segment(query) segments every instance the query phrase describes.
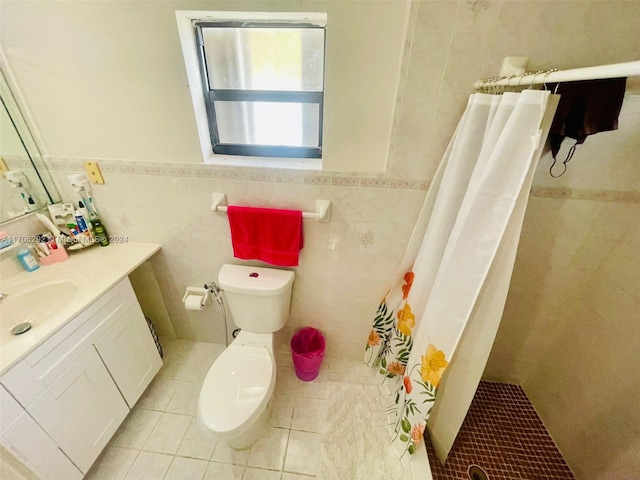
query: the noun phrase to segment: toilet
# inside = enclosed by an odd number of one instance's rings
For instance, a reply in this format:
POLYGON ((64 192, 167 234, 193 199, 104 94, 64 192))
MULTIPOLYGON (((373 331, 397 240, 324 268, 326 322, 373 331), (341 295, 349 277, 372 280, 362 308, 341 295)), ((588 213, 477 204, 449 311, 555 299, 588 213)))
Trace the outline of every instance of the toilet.
POLYGON ((228 308, 232 314, 235 323, 241 330, 235 339, 214 362, 210 368, 203 383, 198 402, 198 422, 202 427, 211 431, 218 440, 225 440, 235 449, 248 449, 267 428, 276 377, 276 364, 273 351, 273 333, 284 327, 289 315, 294 272, 285 270, 225 264, 218 273, 218 286, 223 290, 228 308))

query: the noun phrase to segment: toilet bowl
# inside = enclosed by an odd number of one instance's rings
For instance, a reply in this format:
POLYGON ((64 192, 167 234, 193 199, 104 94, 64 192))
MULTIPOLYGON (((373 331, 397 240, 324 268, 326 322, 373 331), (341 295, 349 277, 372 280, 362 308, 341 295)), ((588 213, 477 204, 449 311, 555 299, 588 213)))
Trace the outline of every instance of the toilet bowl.
POLYGON ((203 383, 198 402, 198 423, 220 440, 226 440, 234 449, 248 449, 267 428, 276 378, 276 363, 273 352, 273 333, 281 329, 288 319, 294 273, 286 270, 232 265, 224 265, 219 272, 218 281, 236 324, 242 330, 234 340, 212 364, 203 383))
POLYGON ((273 334, 254 334, 246 332, 241 332, 232 344, 215 360, 206 376, 200 394, 198 405, 198 418, 201 425, 210 431, 220 440, 227 441, 234 449, 248 449, 266 429, 270 413, 270 402, 274 391, 276 376, 276 363, 273 355, 272 342, 273 334))

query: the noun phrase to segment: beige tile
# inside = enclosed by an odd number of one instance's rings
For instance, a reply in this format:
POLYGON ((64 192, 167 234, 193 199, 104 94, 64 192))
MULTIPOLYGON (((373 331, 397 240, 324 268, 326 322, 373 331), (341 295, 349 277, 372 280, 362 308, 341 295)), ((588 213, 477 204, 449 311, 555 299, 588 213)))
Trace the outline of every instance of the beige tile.
POLYGON ((539 198, 537 204, 538 204, 530 226, 538 232, 544 234, 572 236, 582 236, 588 234, 605 205, 603 202, 588 200, 561 199, 547 198, 539 198))
POLYGON ((628 238, 623 241, 619 242, 613 246, 602 265, 602 269, 606 272, 610 279, 622 288, 638 298, 640 298, 640 241, 635 241, 631 238, 628 238))
POLYGON ((421 90, 405 90, 405 96, 400 113, 399 119, 400 119, 397 131, 397 136, 408 137, 418 137, 426 131, 429 131, 432 124, 431 120, 433 115, 434 105, 430 98, 425 98, 421 90))
POLYGON ((575 237, 558 235, 530 233, 524 232, 521 236, 517 253, 517 262, 521 262, 527 264, 565 267, 569 266, 580 246, 581 241, 581 237, 575 237))
POLYGON ((615 328, 620 323, 621 319, 634 319, 636 322, 640 320, 640 312, 637 308, 637 301, 631 294, 620 287, 607 275, 599 275, 593 284, 592 288, 584 295, 583 299, 590 306, 615 328))
POLYGON ((416 24, 416 30, 423 29, 441 30, 450 31, 453 27, 456 17, 459 2, 453 1, 439 1, 437 2, 420 2, 416 24))
POLYGON ((598 270, 612 248, 614 241, 608 238, 586 237, 583 241, 573 260, 571 261, 570 268, 588 270, 598 270))
MULTIPOLYGON (((174 379, 188 382, 201 383, 213 362, 221 352, 224 347, 220 345, 200 343, 196 343, 196 347, 189 353, 184 361, 174 375, 174 379)), ((204 278, 210 278, 208 276, 204 278)))
MULTIPOLYGON (((190 358, 191 352, 197 348, 197 343, 183 340, 177 340, 172 342, 169 348, 167 349, 165 361, 163 366, 158 374, 159 377, 163 377, 174 378, 179 375, 185 368, 186 364, 190 358)), ((159 283, 162 284, 162 279, 159 279, 159 283)))
POLYGON ((529 265, 518 262, 514 267, 513 273, 510 286, 510 291, 539 295, 552 298, 559 296, 564 296, 577 298, 584 294, 590 286, 595 275, 593 271, 558 267, 549 267, 533 265, 529 265))
POLYGON ((389 172, 396 178, 404 178, 412 180, 419 178, 422 170, 422 161, 426 149, 427 139, 424 137, 395 137, 392 141, 390 148, 389 159, 389 172))
POLYGON ((135 407, 129 414, 112 439, 111 444, 115 446, 128 448, 141 449, 161 416, 160 412, 141 409, 135 407))
POLYGON ((640 206, 635 204, 627 204, 610 202, 603 207, 602 211, 594 223, 589 235, 596 237, 601 237, 617 239, 622 238, 632 229, 633 225, 637 225, 640 214, 640 206))
POLYGON ((176 207, 194 210, 201 210, 210 211, 211 197, 211 193, 221 191, 222 185, 220 179, 204 178, 178 177, 171 177, 174 190, 180 194, 175 196, 176 207))
POLYGON ((218 441, 211 458, 212 461, 245 466, 251 450, 239 450, 233 449, 226 441, 218 441))
POLYGON ((192 417, 184 415, 180 415, 169 413, 163 413, 143 446, 144 450, 163 453, 175 454, 179 447, 192 421, 192 417))
POLYGON ((243 480, 281 480, 281 475, 280 471, 269 470, 250 467, 247 467, 244 474, 243 480))
POLYGON ((120 480, 124 478, 127 472, 135 460, 139 452, 138 450, 134 450, 111 446, 107 446, 95 463, 93 465, 85 478, 88 480, 120 480))
POLYGON ((242 480, 245 468, 244 466, 233 465, 211 461, 209 464, 204 479, 207 480, 242 480))
POLYGON ((173 458, 173 456, 156 453, 141 451, 124 479, 126 480, 155 480, 162 479, 166 473, 173 458))
POLYGON ((319 474, 320 464, 318 453, 320 446, 321 435, 314 433, 295 431, 291 431, 289 437, 289 441, 283 470, 287 472, 315 475, 319 474))
POLYGON ((295 390, 297 386, 298 380, 294 372, 293 368, 278 367, 277 371, 276 386, 276 394, 291 395, 295 395, 295 390))
POLYGON ((315 476, 310 476, 284 472, 282 475, 281 480, 308 480, 316 478, 315 476))
POLYGON ((197 414, 197 406, 200 390, 200 384, 190 382, 176 381, 174 385, 175 389, 173 394, 165 409, 166 412, 194 416, 197 414))
MULTIPOLYGON (((303 184, 285 183, 276 183, 275 186, 276 194, 277 208, 288 209, 303 209, 303 184)), ((305 227, 305 233, 307 230, 305 225, 305 227)))
POLYGON ((465 2, 460 4, 457 14, 454 26, 454 30, 459 31, 470 31, 481 32, 494 30, 498 24, 498 15, 502 2, 465 2))
POLYGON ((291 353, 290 351, 283 352, 279 351, 275 353, 276 361, 279 368, 282 367, 292 368, 294 366, 293 365, 291 353))
POLYGON ((209 460, 211 457, 216 445, 216 441, 212 433, 205 430, 205 427, 198 425, 196 417, 194 418, 181 443, 176 453, 177 455, 202 459, 209 460))
POLYGON ((325 432, 327 412, 327 401, 323 399, 296 397, 291 428, 293 430, 300 430, 310 432, 321 433, 325 432))
POLYGON ((286 429, 271 427, 267 433, 263 436, 252 446, 247 463, 248 466, 279 470, 282 468, 285 453, 287 445, 289 431, 286 429))
POLYGON ((358 221, 361 217, 361 212, 362 208, 357 200, 358 188, 350 187, 337 186, 331 185, 332 217, 331 221, 358 221))
POLYGON ((208 467, 208 463, 207 461, 190 458, 175 456, 163 480, 200 480, 203 478, 208 467))
POLYGON ((276 427, 288 428, 290 427, 293 414, 294 402, 296 397, 289 395, 274 395, 271 416, 271 424, 276 427))
POLYGON ((306 382, 301 380, 300 379, 294 391, 297 396, 322 399, 326 398, 327 392, 327 386, 326 382, 320 381, 318 377, 315 381, 306 382))
POLYGON ((145 409, 163 411, 168 404, 176 390, 177 386, 177 382, 170 378, 159 376, 154 380, 145 392, 136 405, 137 407, 145 409))

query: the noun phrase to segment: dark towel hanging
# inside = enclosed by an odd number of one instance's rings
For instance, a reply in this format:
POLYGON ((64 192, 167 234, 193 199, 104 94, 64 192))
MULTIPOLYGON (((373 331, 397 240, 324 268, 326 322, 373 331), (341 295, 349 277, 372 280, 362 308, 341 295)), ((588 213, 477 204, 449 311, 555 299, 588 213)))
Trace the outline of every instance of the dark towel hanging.
POLYGON ((618 126, 618 118, 624 97, 626 82, 626 78, 612 78, 561 83, 549 85, 550 90, 561 95, 549 135, 551 150, 555 163, 556 156, 565 137, 569 137, 576 140, 564 162, 566 171, 566 164, 573 155, 576 145, 584 143, 587 136, 606 131, 616 130, 618 126))

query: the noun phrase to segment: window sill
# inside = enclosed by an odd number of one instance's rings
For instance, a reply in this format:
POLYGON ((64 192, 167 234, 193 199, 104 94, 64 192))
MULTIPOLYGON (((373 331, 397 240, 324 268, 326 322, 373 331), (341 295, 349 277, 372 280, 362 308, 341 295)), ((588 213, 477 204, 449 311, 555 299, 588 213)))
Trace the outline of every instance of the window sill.
POLYGON ((212 155, 203 162, 207 165, 226 166, 253 168, 272 168, 296 170, 317 171, 322 171, 322 159, 312 158, 290 158, 268 157, 252 157, 232 155, 212 155))

